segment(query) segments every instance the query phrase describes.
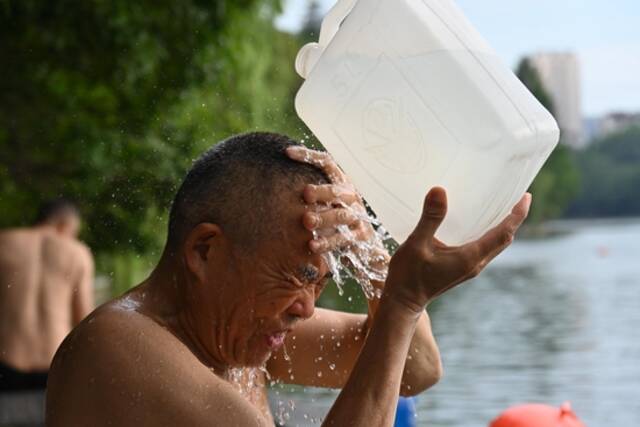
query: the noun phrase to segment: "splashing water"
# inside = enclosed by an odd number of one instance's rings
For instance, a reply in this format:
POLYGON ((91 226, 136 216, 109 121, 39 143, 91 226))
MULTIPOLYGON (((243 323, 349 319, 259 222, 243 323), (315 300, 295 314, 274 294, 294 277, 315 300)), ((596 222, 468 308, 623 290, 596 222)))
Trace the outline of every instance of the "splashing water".
POLYGON ((359 219, 370 224, 374 232, 367 241, 358 239, 354 232, 346 225, 341 225, 337 227, 338 232, 344 236, 349 243, 345 248, 324 254, 325 260, 332 274, 340 295, 343 295, 343 287, 346 279, 353 278, 361 287, 365 296, 369 299, 380 298, 382 290, 374 286, 373 282, 385 282, 388 272, 387 264, 384 262, 386 250, 385 243, 391 237, 378 220, 365 212, 359 212, 343 203, 343 207, 356 214, 359 219))
MULTIPOLYGON (((346 278, 352 278, 360 285, 367 299, 380 298, 382 290, 374 286, 372 282, 385 282, 387 275, 387 265, 384 261, 387 251, 384 242, 390 240, 390 236, 377 219, 368 213, 365 207, 357 203, 355 208, 344 203, 336 204, 353 214, 360 220, 369 224, 374 231, 369 239, 365 241, 359 239, 347 225, 338 225, 337 230, 350 244, 344 248, 324 255, 327 264, 332 274, 340 295, 343 295, 343 285, 346 278), (383 267, 374 267, 376 264, 383 267)), ((323 169, 328 175, 329 180, 334 183, 341 182, 344 177, 336 175, 330 171, 325 170, 326 158, 312 158, 311 152, 306 152, 303 161, 323 169)), ((311 136, 305 133, 301 143, 306 146, 311 136)), ((325 206, 316 208, 320 211, 329 208, 325 206)), ((318 236, 314 230, 314 239, 318 236)))
POLYGON ((276 408, 275 418, 279 426, 280 425, 285 425, 290 419, 292 414, 295 410, 295 402, 292 400, 290 400, 286 403, 280 399, 277 404, 277 410, 276 408))
POLYGON ((266 378, 269 378, 265 367, 255 368, 245 368, 235 367, 229 369, 226 373, 224 378, 239 391, 240 394, 251 403, 256 404, 260 402, 262 390, 262 378, 261 374, 266 373, 266 378))

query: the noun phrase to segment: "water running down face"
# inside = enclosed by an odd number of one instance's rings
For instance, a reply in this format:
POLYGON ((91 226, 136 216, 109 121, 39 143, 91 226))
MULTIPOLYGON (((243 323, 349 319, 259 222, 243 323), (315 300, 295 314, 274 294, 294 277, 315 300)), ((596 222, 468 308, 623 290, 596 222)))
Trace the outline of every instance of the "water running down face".
POLYGON ((323 255, 311 253, 308 246, 313 234, 304 228, 300 220, 304 212, 314 208, 305 204, 300 196, 305 184, 301 182, 287 190, 289 196, 281 197, 279 223, 274 228, 278 231, 273 237, 262 242, 253 250, 248 252, 234 245, 232 240, 220 228, 220 235, 215 237, 213 255, 205 260, 201 295, 193 300, 200 318, 205 317, 207 329, 200 332, 214 335, 200 341, 217 343, 218 349, 211 349, 222 358, 226 366, 263 366, 273 352, 280 348, 296 323, 312 316, 316 301, 332 275, 323 255))

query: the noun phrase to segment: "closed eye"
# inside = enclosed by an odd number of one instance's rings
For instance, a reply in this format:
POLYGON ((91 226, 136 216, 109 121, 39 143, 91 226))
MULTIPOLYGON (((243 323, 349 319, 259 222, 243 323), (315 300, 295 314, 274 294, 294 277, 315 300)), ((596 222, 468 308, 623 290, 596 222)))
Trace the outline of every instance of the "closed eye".
POLYGON ((306 264, 308 265, 303 266, 300 270, 301 281, 308 283, 312 283, 318 280, 319 273, 318 269, 314 266, 310 264, 306 264))
POLYGON ((333 274, 330 270, 323 276, 319 278, 319 269, 311 264, 309 264, 300 268, 300 279, 297 283, 312 285, 319 289, 318 294, 323 290, 329 280, 333 278, 333 274))

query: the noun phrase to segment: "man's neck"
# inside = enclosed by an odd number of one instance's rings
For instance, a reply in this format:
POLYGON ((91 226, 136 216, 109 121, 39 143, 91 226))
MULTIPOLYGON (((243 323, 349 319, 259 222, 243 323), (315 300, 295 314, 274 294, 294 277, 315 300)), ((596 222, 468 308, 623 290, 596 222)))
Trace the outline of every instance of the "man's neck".
POLYGON ((190 277, 184 264, 181 259, 169 251, 165 251, 160 261, 144 285, 153 296, 150 302, 156 315, 160 316, 173 333, 179 338, 200 361, 214 371, 217 375, 223 376, 228 372, 229 366, 224 361, 221 350, 224 343, 214 342, 219 335, 210 330, 212 326, 209 319, 202 318, 212 313, 200 311, 198 306, 199 298, 194 293, 197 286, 190 277))

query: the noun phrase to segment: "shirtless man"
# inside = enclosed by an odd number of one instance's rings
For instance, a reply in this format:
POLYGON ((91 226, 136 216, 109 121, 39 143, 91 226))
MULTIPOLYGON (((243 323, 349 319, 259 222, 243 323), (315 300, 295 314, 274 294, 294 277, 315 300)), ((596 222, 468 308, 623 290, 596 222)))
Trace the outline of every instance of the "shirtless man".
POLYGON ((80 224, 80 216, 74 205, 65 200, 57 200, 44 205, 35 225, 28 228, 9 229, 0 232, 0 393, 31 389, 45 389, 50 364, 56 350, 65 337, 93 308, 93 261, 89 249, 76 239, 80 224))
POLYGON ((373 270, 389 268, 387 283, 378 283, 383 297, 370 302, 368 315, 355 315, 313 308, 327 280, 329 271, 324 254, 337 247, 352 244, 354 238, 372 240, 373 230, 354 213, 363 210, 359 196, 327 154, 305 149, 280 134, 253 133, 232 137, 205 153, 192 167, 173 201, 166 248, 157 267, 146 281, 122 297, 102 306, 80 324, 63 343, 53 361, 47 397, 47 426, 272 426, 262 372, 252 368, 265 366, 271 380, 343 389, 324 421, 325 426, 391 426, 399 394, 415 394, 434 384, 441 375, 440 360, 424 307, 437 296, 474 275, 509 244, 528 211, 529 197, 525 196, 506 220, 477 241, 461 247, 447 247, 433 237, 447 210, 444 189, 432 189, 426 197, 423 215, 414 232, 389 261, 379 246, 372 249, 373 270), (350 238, 335 231, 339 223, 350 227, 350 238))

